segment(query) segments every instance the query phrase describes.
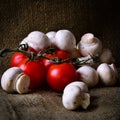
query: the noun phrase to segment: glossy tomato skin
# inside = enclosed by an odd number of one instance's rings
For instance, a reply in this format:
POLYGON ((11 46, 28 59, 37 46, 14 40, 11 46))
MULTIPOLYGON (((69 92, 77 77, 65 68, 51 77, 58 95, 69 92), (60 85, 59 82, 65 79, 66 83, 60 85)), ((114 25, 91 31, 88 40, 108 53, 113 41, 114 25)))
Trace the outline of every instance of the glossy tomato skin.
POLYGON ((30 89, 34 89, 40 87, 38 86, 42 86, 41 85, 45 79, 46 72, 45 67, 42 63, 43 62, 38 61, 40 60, 30 61, 25 60, 23 61, 17 66, 21 68, 23 72, 27 74, 30 78, 30 89))
POLYGON ((54 90, 58 92, 62 92, 67 84, 71 83, 72 82, 77 80, 78 76, 78 75, 75 68, 72 64, 67 63, 63 63, 61 64, 55 64, 51 66, 50 67, 47 72, 47 82, 50 87, 54 90))
POLYGON ((23 53, 19 52, 15 52, 12 56, 10 60, 10 65, 11 67, 18 66, 19 63, 20 65, 20 62, 26 59, 27 59, 27 55, 26 57, 23 53))
POLYGON ((58 58, 65 59, 70 57, 70 53, 66 51, 62 50, 57 50, 56 53, 56 55, 58 58))
POLYGON ((30 52, 32 52, 36 54, 39 52, 37 51, 31 47, 29 45, 28 50, 30 52))
MULTIPOLYGON (((11 67, 17 66, 20 62, 28 58, 27 57, 27 56, 20 52, 15 52, 12 56, 10 62, 11 67)), ((30 52, 34 52, 33 53, 37 54, 37 51, 32 48, 33 47, 28 47, 28 51, 30 52)))
POLYGON ((49 67, 53 64, 54 64, 50 59, 49 61, 49 59, 54 58, 56 57, 55 54, 46 54, 46 56, 48 59, 43 59, 42 61, 44 65, 46 68, 47 71, 49 67))
MULTIPOLYGON (((61 59, 63 59, 61 60, 66 59, 70 57, 70 53, 67 52, 62 50, 55 50, 57 51, 53 54, 46 54, 46 57, 50 59, 54 58, 58 59, 56 58, 61 59)), ((43 63, 45 66, 48 71, 48 69, 49 67, 54 64, 51 60, 45 59, 43 59, 43 63)))

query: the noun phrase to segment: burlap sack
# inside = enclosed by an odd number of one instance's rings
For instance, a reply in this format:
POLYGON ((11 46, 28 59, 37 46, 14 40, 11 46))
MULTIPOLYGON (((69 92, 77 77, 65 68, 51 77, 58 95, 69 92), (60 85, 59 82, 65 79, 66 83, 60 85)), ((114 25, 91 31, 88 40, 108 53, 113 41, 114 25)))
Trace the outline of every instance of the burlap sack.
MULTIPOLYGON (((111 0, 49 0, 1 0, 0 3, 0 49, 8 47, 10 48, 17 47, 20 41, 24 38, 32 31, 37 30, 41 31, 45 33, 49 31, 55 30, 56 31, 60 29, 68 29, 73 32, 76 37, 77 41, 79 41, 81 37, 84 33, 90 32, 94 33, 94 35, 102 40, 104 47, 110 48, 116 60, 116 64, 119 68, 120 64, 120 53, 119 49, 120 39, 119 26, 120 28, 119 4, 115 1, 111 0)), ((91 98, 91 104, 88 109, 89 110, 84 110, 80 109, 76 111, 66 111, 62 105, 61 98, 61 94, 56 93, 52 91, 44 89, 35 91, 32 93, 24 95, 12 94, 8 94, 1 89, 0 90, 0 120, 119 120, 120 118, 120 90, 119 86, 115 87, 95 88, 90 90, 91 98)), ((9 67, 9 62, 10 56, 7 55, 5 59, 0 59, 0 69, 1 73, 9 67)))

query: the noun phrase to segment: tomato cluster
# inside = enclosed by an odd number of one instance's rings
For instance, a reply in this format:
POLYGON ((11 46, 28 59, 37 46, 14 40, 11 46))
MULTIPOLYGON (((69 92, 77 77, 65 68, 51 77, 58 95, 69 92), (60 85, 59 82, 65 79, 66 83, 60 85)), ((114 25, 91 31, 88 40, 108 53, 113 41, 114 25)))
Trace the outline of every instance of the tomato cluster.
POLYGON ((14 53, 11 58, 11 63, 10 61, 11 67, 12 67, 16 66, 21 68, 23 71, 25 73, 30 76, 30 89, 34 89, 37 88, 42 85, 42 83, 46 80, 49 86, 54 90, 58 92, 62 92, 65 86, 71 82, 72 82, 77 80, 77 73, 75 68, 70 62, 70 60, 68 60, 65 62, 61 63, 57 63, 57 64, 52 61, 52 59, 64 60, 68 58, 70 58, 70 53, 66 52, 67 51, 59 50, 57 49, 54 53, 50 53, 44 55, 46 56, 43 58, 42 57, 34 60, 30 60, 28 56, 24 55, 23 53, 17 52, 14 53))

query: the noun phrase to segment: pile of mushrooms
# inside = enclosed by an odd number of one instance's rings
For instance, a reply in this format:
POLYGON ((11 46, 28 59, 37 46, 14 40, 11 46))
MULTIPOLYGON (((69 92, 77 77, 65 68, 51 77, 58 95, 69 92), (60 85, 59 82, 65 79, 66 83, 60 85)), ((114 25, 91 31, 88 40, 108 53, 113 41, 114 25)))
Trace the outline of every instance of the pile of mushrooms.
POLYGON ((97 86, 99 83, 105 86, 111 86, 116 84, 118 76, 117 70, 115 65, 114 64, 114 59, 111 51, 107 48, 103 48, 102 41, 96 37, 91 33, 87 33, 83 35, 77 45, 76 46, 76 41, 75 37, 70 31, 66 30, 60 30, 56 32, 54 31, 49 32, 46 34, 50 40, 52 45, 57 47, 62 50, 66 50, 70 52, 72 56, 72 57, 76 57, 81 61, 86 60, 88 64, 84 64, 82 65, 76 70, 79 76, 78 82, 72 83, 65 87, 62 98, 63 105, 66 109, 73 110, 79 107, 80 106, 85 109, 89 106, 90 102, 90 95, 86 92, 88 92, 88 88, 92 88, 97 86), (91 55, 99 55, 99 62, 95 63, 91 58, 91 55), (86 100, 83 103, 82 99, 86 100), (85 97, 85 93, 86 95, 88 97, 85 97), (84 107, 84 103, 86 103, 85 105, 84 107), (85 91, 83 89, 84 87, 85 91), (82 85, 82 89, 81 87, 82 85))
POLYGON ((80 59, 82 60, 83 59, 89 58, 91 54, 92 55, 99 54, 99 63, 93 63, 93 61, 88 61, 89 65, 90 66, 86 65, 88 66, 83 65, 82 67, 78 68, 77 72, 78 72, 80 77, 79 77, 81 81, 85 82, 88 86, 89 87, 95 87, 99 82, 106 86, 111 86, 115 84, 118 77, 118 75, 116 67, 114 63, 114 59, 111 51, 107 48, 103 48, 102 42, 91 33, 87 33, 82 36, 80 41, 78 42, 77 47, 79 50, 82 56, 80 59))
MULTIPOLYGON (((90 104, 90 94, 88 93, 88 89, 95 87, 100 83, 101 84, 105 86, 112 86, 116 84, 118 77, 118 73, 115 65, 114 64, 114 59, 111 51, 107 48, 103 48, 102 42, 96 37, 91 33, 87 33, 82 36, 80 41, 76 44, 76 39, 72 32, 68 30, 64 29, 63 30, 53 31, 51 31, 45 34, 45 33, 38 31, 34 31, 28 34, 28 36, 23 39, 20 44, 25 44, 27 43, 29 47, 35 49, 33 50, 38 51, 42 49, 46 49, 47 47, 52 46, 59 48, 61 50, 65 50, 71 53, 71 57, 76 58, 80 61, 86 61, 86 63, 78 67, 76 71, 78 73, 79 77, 78 81, 68 84, 64 89, 62 97, 62 102, 64 107, 69 110, 74 110, 80 107, 84 108, 82 109, 87 109, 90 104), (90 57, 95 55, 99 55, 99 62, 95 63, 94 60, 90 59, 90 57)), ((23 93, 27 93, 29 90, 30 78, 19 69, 21 68, 14 67, 9 69, 4 72, 1 78, 1 85, 4 90, 11 93, 12 92, 17 92, 21 94, 23 93)))
POLYGON ((114 63, 114 59, 111 51, 107 48, 103 48, 102 42, 91 33, 87 33, 83 35, 77 45, 76 48, 79 52, 81 57, 79 57, 80 62, 81 61, 84 60, 88 60, 87 63, 89 64, 84 64, 79 67, 76 71, 78 72, 79 77, 78 81, 82 81, 80 82, 74 82, 67 85, 64 90, 62 98, 63 105, 66 109, 70 110, 74 110, 80 107, 81 106, 84 110, 85 108, 86 110, 90 103, 90 94, 88 93, 88 89, 95 87, 99 84, 101 84, 105 86, 112 86, 116 84, 118 77, 118 72, 114 63), (99 56, 99 61, 98 63, 94 63, 94 61, 90 59, 91 55, 95 55, 98 54, 99 56))

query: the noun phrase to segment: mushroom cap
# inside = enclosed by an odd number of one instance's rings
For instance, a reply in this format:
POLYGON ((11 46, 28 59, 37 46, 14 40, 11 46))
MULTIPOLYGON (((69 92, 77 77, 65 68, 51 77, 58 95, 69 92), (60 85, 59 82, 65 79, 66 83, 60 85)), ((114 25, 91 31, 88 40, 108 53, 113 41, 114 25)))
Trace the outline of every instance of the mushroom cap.
POLYGON ((75 85, 65 88, 66 89, 63 94, 62 98, 62 102, 64 107, 69 110, 73 110, 77 108, 81 105, 82 95, 81 89, 77 86, 73 86, 75 85))
POLYGON ((36 50, 37 51, 42 50, 40 49, 44 49, 50 46, 50 41, 46 34, 42 33, 44 32, 36 31, 32 31, 34 32, 29 33, 27 37, 23 39, 21 43, 19 44, 26 44, 27 42, 28 46, 29 46, 36 50))
POLYGON ((94 38, 96 38, 93 36, 95 35, 91 33, 88 33, 84 34, 81 38, 81 42, 85 43, 86 44, 90 44, 96 41, 94 38))
POLYGON ((64 91, 65 93, 65 89, 66 91, 68 87, 72 86, 76 86, 80 88, 82 90, 80 91, 87 92, 88 92, 88 85, 87 87, 86 83, 79 81, 74 81, 76 82, 72 82, 66 86, 66 90, 65 88, 64 91))
POLYGON ((87 84, 88 87, 95 87, 93 86, 97 85, 98 81, 99 80, 97 71, 93 68, 89 66, 85 65, 77 69, 77 71, 79 75, 79 80, 87 84))
MULTIPOLYGON (((7 69, 3 74, 1 78, 1 85, 3 89, 4 90, 8 92, 15 92, 16 91, 16 87, 18 91, 16 92, 21 93, 25 93, 29 91, 27 91, 28 89, 30 83, 30 79, 27 75, 23 73, 21 69, 17 67, 14 67, 7 69), (24 91, 20 88, 22 88, 21 84, 22 82, 22 86, 24 82, 25 84, 26 81, 27 84, 26 88, 23 89, 27 89, 27 90, 24 91)), ((24 85, 25 87, 26 84, 24 85)))
POLYGON ((51 31, 47 33, 46 34, 49 39, 51 43, 51 45, 56 45, 56 41, 55 37, 56 33, 55 31, 51 31))
POLYGON ((76 82, 73 82, 68 85, 64 88, 62 99, 63 106, 67 109, 70 110, 74 110, 81 106, 83 109, 87 109, 88 105, 89 107, 90 101, 90 97, 89 93, 86 93, 87 89, 88 90, 86 85, 82 82, 78 82, 80 81, 76 82), (84 90, 83 88, 84 86, 84 90))
POLYGON ((4 90, 13 91, 13 87, 12 84, 14 79, 17 78, 18 75, 22 73, 22 70, 20 68, 16 67, 11 67, 13 68, 10 68, 4 72, 1 78, 1 85, 4 90))
POLYGON ((67 30, 61 30, 57 31, 57 32, 55 36, 56 41, 56 45, 59 49, 68 51, 72 51, 76 46, 76 41, 75 37, 71 31, 67 30))
POLYGON ((98 38, 94 37, 95 36, 91 33, 88 33, 84 34, 81 38, 81 39, 77 45, 78 48, 82 56, 87 56, 91 54, 91 55, 100 54, 102 50, 102 43, 98 38))
POLYGON ((100 81, 103 85, 108 86, 114 85, 116 82, 116 74, 111 66, 106 63, 103 63, 99 65, 97 69, 98 74, 100 79, 100 81))
POLYGON ((51 31, 45 34, 49 37, 47 38, 50 38, 55 37, 56 33, 56 31, 51 31))

